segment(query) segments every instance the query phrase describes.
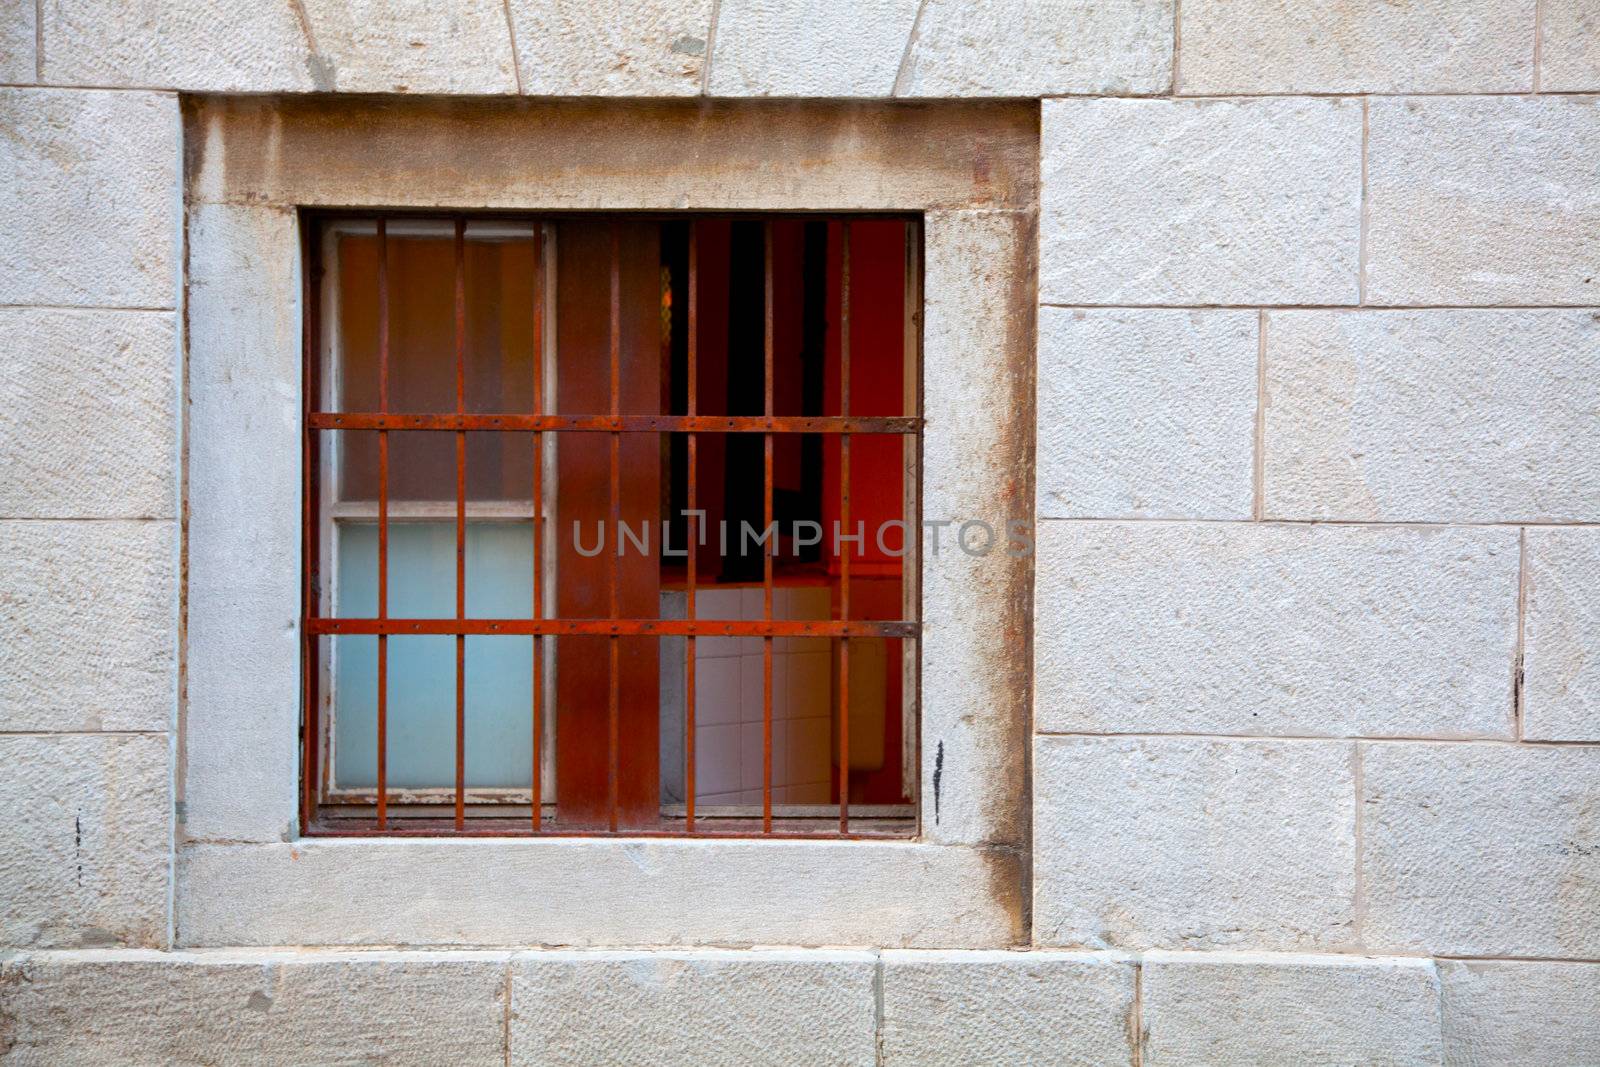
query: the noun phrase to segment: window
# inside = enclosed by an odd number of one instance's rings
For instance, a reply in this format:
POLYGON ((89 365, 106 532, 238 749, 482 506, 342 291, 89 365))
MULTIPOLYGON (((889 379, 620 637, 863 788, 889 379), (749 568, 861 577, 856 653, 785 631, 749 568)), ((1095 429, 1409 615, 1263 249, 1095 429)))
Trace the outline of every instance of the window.
POLYGON ((306 340, 304 825, 311 834, 435 834, 900 835, 914 831, 917 723, 920 223, 912 216, 454 216, 306 214, 311 304, 306 340))

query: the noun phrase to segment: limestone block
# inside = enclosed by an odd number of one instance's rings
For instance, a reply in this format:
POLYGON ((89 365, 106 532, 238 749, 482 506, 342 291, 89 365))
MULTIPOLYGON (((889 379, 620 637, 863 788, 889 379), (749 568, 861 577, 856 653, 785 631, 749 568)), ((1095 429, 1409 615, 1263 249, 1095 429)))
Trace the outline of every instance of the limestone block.
POLYGON ((1263 480, 1267 518, 1461 522, 1600 520, 1600 327, 1600 313, 1584 310, 1438 310, 1357 312, 1273 312, 1268 314, 1263 480))
POLYGON ((896 95, 936 97, 1000 96, 1029 97, 1106 93, 1122 95, 1164 93, 1172 82, 1174 0, 929 0, 921 12, 896 95))
POLYGON ((1592 963, 1442 960, 1437 963, 1442 984, 1445 1063, 1451 1067, 1545 1067, 1552 1064, 1579 1064, 1591 1061, 1600 1047, 1600 965, 1592 963))
POLYGON ((1590 0, 1543 0, 1540 87, 1546 92, 1592 92, 1600 90, 1600 9, 1590 0))
POLYGON ((1368 949, 1459 956, 1600 957, 1600 826, 1593 816, 1600 804, 1600 748, 1565 748, 1496 744, 1369 744, 1361 747, 1364 772, 1364 838, 1362 873, 1366 894, 1363 940, 1368 949))
POLYGON ((293 1063, 355 1065, 397 1063, 451 1067, 505 1063, 506 954, 459 952, 281 952, 235 949, 204 953, 116 951, 23 954, 0 963, 0 1033, 8 1037, 6 1063, 51 1065, 293 1063))
POLYGON ((0 731, 163 731, 173 721, 175 624, 175 529, 171 521, 152 522, 0 522, 0 622, 7 637, 0 645, 0 731))
POLYGON ((1082 1067, 1133 1063, 1131 1022, 1134 1008, 1135 967, 1129 959, 1111 954, 1033 952, 890 951, 883 954, 881 1041, 884 1067, 965 1067, 972 1064, 1051 1065, 1082 1067))
POLYGON ((637 1067, 691 1063, 712 1067, 857 1065, 872 1062, 875 1055, 875 955, 865 952, 706 951, 689 953, 608 952, 532 953, 517 956, 512 963, 510 1032, 511 1064, 637 1067))
POLYGON ((1413 0, 1407 3, 1334 2, 1309 4, 1298 0, 1185 0, 1182 6, 1180 93, 1526 92, 1532 88, 1535 0, 1480 0, 1471 4, 1452 0, 1413 0))
POLYGON ((448 4, 414 0, 302 0, 315 69, 320 68, 318 80, 341 92, 392 93, 423 93, 463 95, 516 93, 516 72, 505 0, 456 0, 448 4))
POLYGON ((175 251, 178 239, 179 124, 177 98, 153 93, 40 89, 0 89, 0 124, 8 133, 0 143, 0 172, 10 175, 12 192, 0 202, 0 303, 171 308, 176 303, 175 251))
POLYGON ((1250 311, 1074 310, 1047 307, 1039 309, 1038 388, 1038 515, 1045 517, 1244 519, 1251 516, 1253 504, 1253 458, 1257 396, 1258 314, 1250 311))
POLYGON ((1369 105, 1367 303, 1402 305, 1453 304, 1591 305, 1600 303, 1600 117, 1600 99, 1554 97, 1375 98, 1369 105))
POLYGON ((42 0, 44 79, 51 84, 173 89, 194 92, 259 92, 328 90, 333 88, 313 61, 292 2, 233 3, 226 0, 42 0))
POLYGON ((1192 738, 1038 738, 1035 743, 1034 943, 1071 948, 1246 948, 1279 950, 1345 947, 1353 942, 1355 879, 1355 818, 1353 746, 1344 743, 1224 741, 1192 738))
POLYGON ((411 841, 308 839, 292 844, 193 845, 179 852, 178 928, 186 946, 243 944, 444 945, 560 944, 587 947, 632 945, 842 945, 908 947, 1005 947, 1021 937, 1021 865, 1015 852, 901 842, 530 839, 411 841))
POLYGON ((13 0, 0 11, 0 81, 8 83, 30 83, 37 80, 36 54, 37 34, 37 4, 26 0, 13 0))
POLYGON ((563 96, 694 96, 700 92, 714 0, 694 0, 690 3, 595 0, 580 4, 551 3, 546 0, 512 0, 509 7, 516 39, 522 92, 532 95, 563 96))
POLYGON ((1361 105, 1353 100, 1280 98, 1248 100, 1049 100, 1043 104, 1040 300, 1048 304, 1350 304, 1357 300, 1361 209, 1361 105))
POLYGON ((1600 528, 1588 527, 1564 529, 1528 529, 1523 659, 1523 702, 1524 736, 1531 739, 1561 741, 1600 741, 1600 528))
POLYGON ((0 513, 10 517, 172 517, 176 500, 174 368, 178 361, 173 313, 23 308, 0 308, 0 337, 5 338, 7 372, 0 382, 0 455, 7 457, 8 477, 0 483, 0 513))
POLYGON ((709 94, 715 96, 825 97, 888 97, 893 91, 920 0, 857 0, 848 4, 829 0, 721 0, 710 46, 709 94))
POLYGON ((1441 1056, 1439 977, 1432 960, 1301 955, 1153 953, 1142 964, 1142 1015, 1145 1037, 1142 1062, 1150 1067, 1307 1064, 1316 1065, 1382 1064, 1439 1067, 1441 1056))
POLYGON ((43 948, 120 945, 158 947, 167 944, 171 821, 169 741, 166 734, 80 735, 0 735, 0 806, 8 815, 0 824, 0 946, 43 948))
POLYGON ((1041 526, 1036 586, 1036 723, 1044 732, 1198 733, 1369 736, 1510 737, 1519 555, 1517 531, 1509 528, 1419 529, 1254 524, 1046 523, 1041 526))

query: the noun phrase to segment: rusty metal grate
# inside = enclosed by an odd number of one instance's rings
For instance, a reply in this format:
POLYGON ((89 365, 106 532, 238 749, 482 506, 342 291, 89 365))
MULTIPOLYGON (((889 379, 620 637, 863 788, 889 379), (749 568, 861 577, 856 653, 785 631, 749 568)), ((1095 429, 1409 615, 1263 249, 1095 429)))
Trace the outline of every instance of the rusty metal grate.
MULTIPOLYGON (((607 556, 605 618, 555 618, 546 614, 546 435, 604 435, 608 443, 609 518, 614 530, 621 523, 622 441, 630 435, 682 436, 685 444, 687 513, 696 513, 699 438, 706 434, 761 435, 763 528, 774 523, 774 442, 786 435, 824 435, 838 440, 838 512, 847 531, 852 529, 851 445, 859 435, 898 435, 920 453, 921 418, 916 414, 860 416, 851 414, 851 217, 836 219, 842 238, 838 313, 839 413, 782 416, 775 411, 773 221, 763 221, 763 412, 757 416, 698 413, 698 330, 701 299, 700 252, 694 226, 689 229, 687 280, 687 411, 681 414, 624 412, 621 232, 617 216, 594 220, 610 226, 608 411, 578 414, 552 412, 543 373, 534 373, 532 411, 472 412, 466 403, 467 329, 467 226, 481 215, 428 216, 452 226, 454 407, 446 411, 396 411, 391 402, 391 331, 390 226, 402 213, 353 216, 374 223, 377 245, 377 410, 323 410, 320 388, 322 314, 318 283, 320 223, 331 217, 307 212, 306 225, 304 476, 304 619, 303 824, 308 834, 363 835, 401 834, 856 837, 849 797, 851 640, 865 637, 914 643, 920 631, 917 619, 853 618, 851 599, 851 550, 839 557, 837 617, 791 620, 774 617, 776 537, 761 542, 761 619, 706 619, 697 614, 697 551, 687 553, 683 618, 628 617, 620 606, 617 553, 607 556), (759 638, 762 643, 762 788, 759 820, 709 817, 696 809, 696 639, 707 637, 759 638), (455 612, 446 618, 397 617, 390 612, 391 432, 447 434, 454 443, 455 612), (523 435, 531 452, 533 596, 529 618, 477 618, 467 611, 468 499, 468 433, 523 435), (830 638, 838 661, 837 748, 839 779, 836 819, 790 824, 775 812, 773 782, 774 639, 830 638), (620 712, 622 640, 641 637, 686 639, 682 817, 663 815, 654 826, 631 825, 619 815, 620 755, 629 743, 620 712), (466 643, 474 635, 526 636, 533 640, 531 705, 527 710, 531 766, 526 819, 484 818, 469 793, 467 776, 466 643), (413 815, 410 802, 396 800, 389 773, 389 641, 400 634, 454 638, 454 788, 447 809, 413 815), (545 755, 548 708, 546 640, 564 637, 606 638, 605 819, 601 825, 570 826, 546 812, 545 755), (352 431, 375 433, 377 449, 377 605, 375 618, 322 615, 320 458, 327 435, 352 431), (354 635, 376 637, 376 785, 371 813, 353 816, 334 809, 326 795, 321 638, 354 635)), ((545 229, 535 224, 533 333, 536 351, 547 345, 545 229)), ((908 532, 906 550, 918 551, 908 532)))

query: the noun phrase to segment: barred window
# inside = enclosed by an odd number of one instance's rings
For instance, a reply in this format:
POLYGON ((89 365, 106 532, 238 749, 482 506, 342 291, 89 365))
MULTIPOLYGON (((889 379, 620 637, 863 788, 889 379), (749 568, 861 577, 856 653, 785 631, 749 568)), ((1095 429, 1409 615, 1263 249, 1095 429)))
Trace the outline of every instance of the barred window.
POLYGON ((921 225, 914 216, 458 215, 306 213, 305 574, 304 825, 311 834, 900 835, 916 830, 921 225))

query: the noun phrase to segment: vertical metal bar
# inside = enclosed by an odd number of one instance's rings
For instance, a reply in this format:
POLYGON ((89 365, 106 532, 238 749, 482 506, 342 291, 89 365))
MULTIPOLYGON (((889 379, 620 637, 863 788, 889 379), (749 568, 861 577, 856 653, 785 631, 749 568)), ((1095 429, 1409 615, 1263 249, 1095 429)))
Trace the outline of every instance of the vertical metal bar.
MULTIPOLYGON (((543 637, 537 634, 533 638, 532 709, 531 821, 534 832, 542 830, 543 637)), ((543 227, 536 225, 534 243, 533 376, 533 408, 536 415, 544 414, 543 383, 545 281, 544 270, 543 227)), ((532 547, 532 581, 533 619, 543 619, 543 594, 542 537, 544 518, 542 507, 543 489, 543 433, 537 431, 534 436, 532 547)))
MULTIPOLYGON (((840 340, 840 415, 846 419, 850 413, 851 337, 851 225, 847 219, 840 225, 842 234, 840 340)), ((850 640, 847 636, 840 639, 840 682, 839 833, 848 833, 849 755, 849 720, 850 640)), ((840 456, 841 518, 846 534, 852 533, 850 483, 851 435, 845 432, 840 439, 840 456)), ((846 542, 846 549, 841 558, 840 619, 846 621, 850 620, 850 553, 854 542, 846 542)))
MULTIPOLYGON (((686 640, 685 753, 686 832, 691 834, 695 831, 696 769, 695 731, 696 727, 696 638, 692 633, 686 640)), ((687 336, 687 397, 686 414, 694 416, 697 412, 698 259, 697 225, 692 219, 689 223, 687 336)), ((697 435, 691 430, 687 436, 687 498, 686 515, 687 564, 686 619, 693 621, 696 616, 696 577, 699 523, 695 515, 697 482, 697 435)))
MULTIPOLYGON (((378 387, 380 413, 389 412, 389 293, 386 218, 377 219, 378 346, 379 350, 378 387)), ((376 763, 377 795, 377 826, 382 830, 387 824, 387 634, 377 636, 377 742, 376 763)), ((379 430, 378 539, 378 558, 377 615, 380 620, 388 618, 388 533, 389 443, 387 430, 379 430)))
MULTIPOLYGON (((764 433, 763 522, 763 619, 772 621, 774 596, 773 567, 776 535, 773 529, 773 434, 769 431, 764 433)), ((764 413, 770 419, 774 413, 774 297, 773 226, 770 220, 764 224, 764 413)), ((763 639, 763 832, 771 832, 772 826, 773 643, 773 637, 767 634, 763 639)))
MULTIPOLYGON (((619 637, 613 633, 608 639, 608 792, 609 828, 613 833, 618 829, 619 777, 619 637)), ((614 220, 611 224, 609 348, 610 370, 610 415, 620 415, 620 227, 614 220)), ((620 539, 620 434, 613 430, 610 434, 609 496, 611 536, 620 539)), ((618 600, 617 554, 619 543, 608 556, 609 617, 614 620, 618 617, 618 600)))
MULTIPOLYGON (((457 414, 464 413, 465 340, 465 303, 464 218, 455 219, 454 248, 455 360, 455 397, 457 414)), ((455 771, 455 828, 464 830, 465 734, 464 649, 466 635, 456 635, 455 771)), ((456 431, 456 618, 465 619, 465 561, 466 431, 456 431)))
POLYGON ((302 557, 303 561, 302 624, 303 719, 302 764, 304 779, 301 792, 300 831, 309 832, 316 818, 319 791, 322 734, 319 681, 322 645, 320 638, 312 634, 304 620, 322 613, 318 558, 320 550, 320 513, 317 502, 320 443, 310 424, 310 413, 320 407, 321 297, 322 254, 320 229, 313 224, 305 228, 301 246, 309 268, 302 273, 302 302, 307 311, 302 328, 303 417, 302 434, 302 557))

